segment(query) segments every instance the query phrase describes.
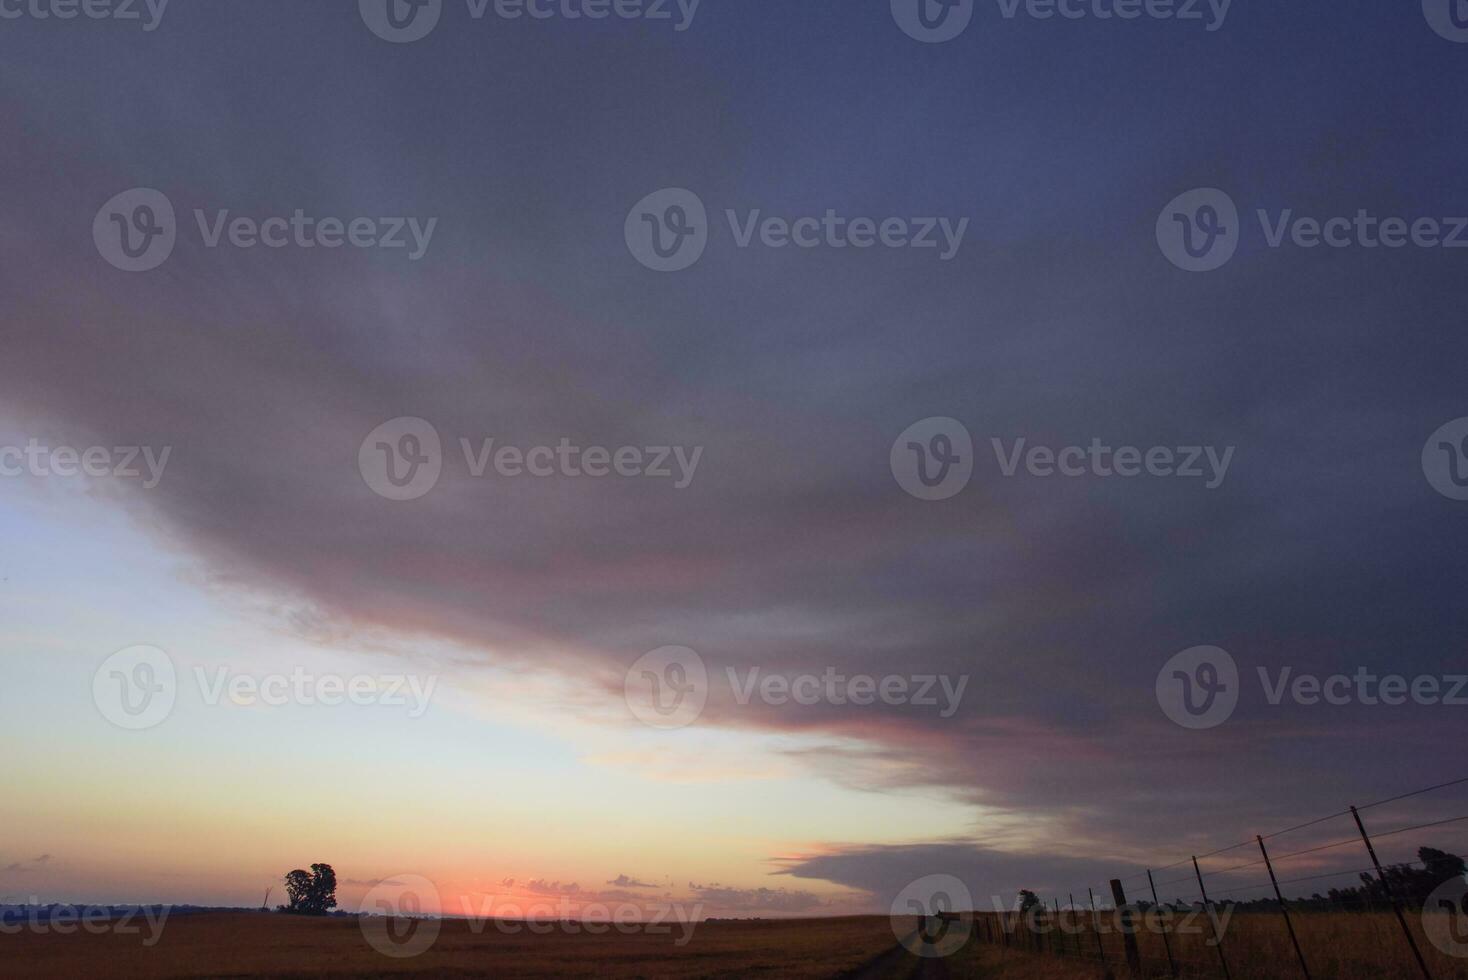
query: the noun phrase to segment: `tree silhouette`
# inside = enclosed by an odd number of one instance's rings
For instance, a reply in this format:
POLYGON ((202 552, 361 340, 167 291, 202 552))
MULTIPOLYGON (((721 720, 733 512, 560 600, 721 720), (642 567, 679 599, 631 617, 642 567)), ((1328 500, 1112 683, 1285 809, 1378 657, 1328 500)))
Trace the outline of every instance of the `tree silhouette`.
POLYGON ((1329 890, 1328 899, 1333 904, 1350 909, 1387 908, 1392 896, 1411 907, 1422 907, 1437 887, 1448 881, 1463 878, 1468 871, 1468 865, 1461 856, 1430 847, 1422 847, 1417 850, 1419 869, 1412 863, 1386 866, 1383 870, 1390 896, 1377 876, 1365 873, 1360 875, 1361 886, 1329 890))
POLYGON ((337 881, 333 868, 328 864, 317 863, 311 865, 311 872, 299 869, 293 870, 283 878, 289 901, 281 910, 292 914, 313 915, 324 915, 337 905, 335 894, 337 881))

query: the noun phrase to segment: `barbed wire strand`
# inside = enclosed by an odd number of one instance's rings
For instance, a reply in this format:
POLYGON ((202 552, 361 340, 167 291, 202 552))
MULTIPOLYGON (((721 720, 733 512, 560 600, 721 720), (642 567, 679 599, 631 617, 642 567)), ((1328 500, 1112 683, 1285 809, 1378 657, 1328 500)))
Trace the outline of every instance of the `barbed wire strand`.
MULTIPOLYGON (((1366 804, 1355 808, 1359 812, 1451 787, 1468 783, 1468 776, 1464 776, 1366 804)), ((1269 840, 1339 818, 1350 815, 1350 808, 1259 836, 1264 840, 1269 840)), ((1257 843, 1254 838, 1196 856, 1196 860, 1201 861, 1257 843)), ((1162 872, 1190 863, 1195 857, 1189 857, 1170 864, 1151 869, 1155 872, 1162 872)), ((1117 880, 1124 882, 1144 878, 1148 872, 1144 871, 1117 880)), ((1205 877, 1209 875, 1224 872, 1204 872, 1205 877)), ((1303 850, 1294 854, 1309 853, 1303 850)), ((1253 866, 1249 864, 1236 867, 1253 866)))

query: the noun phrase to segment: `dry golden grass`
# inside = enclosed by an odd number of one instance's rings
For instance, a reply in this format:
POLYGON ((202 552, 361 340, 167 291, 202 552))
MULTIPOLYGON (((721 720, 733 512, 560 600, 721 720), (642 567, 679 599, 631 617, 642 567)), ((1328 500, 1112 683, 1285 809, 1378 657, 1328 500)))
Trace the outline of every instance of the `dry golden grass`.
POLYGON ((949 972, 950 978, 982 978, 986 980, 1103 980, 1106 971, 1093 964, 982 945, 969 952, 961 966, 949 972))
MULTIPOLYGON (((1095 964, 1096 939, 1093 933, 1044 938, 1045 951, 1032 952, 1018 935, 1007 949, 973 938, 962 950, 941 961, 925 963, 903 957, 879 959, 896 945, 886 917, 700 923, 686 946, 674 945, 680 930, 667 934, 506 934, 487 923, 476 933, 466 921, 445 921, 435 946, 421 956, 396 961, 371 948, 353 918, 314 919, 255 913, 174 916, 168 920, 156 947, 144 948, 140 936, 23 933, 0 936, 0 977, 395 977, 412 974, 451 977, 529 977, 668 978, 672 980, 748 977, 793 980, 844 976, 937 977, 952 980, 1103 980, 1106 973, 1095 964), (877 960, 880 968, 858 971, 877 960)), ((1298 913, 1295 919, 1313 976, 1319 980, 1416 980, 1420 977, 1391 914, 1298 913)), ((1234 980, 1289 980, 1300 975, 1282 921, 1275 915, 1238 913, 1225 932, 1225 950, 1234 980)), ((1187 976, 1220 976, 1216 953, 1205 935, 1171 936, 1173 952, 1187 976)), ((1449 958, 1424 940, 1416 916, 1409 916, 1436 980, 1468 980, 1468 960, 1449 958)), ((1161 936, 1145 931, 1138 936, 1147 978, 1168 977, 1161 936)), ((1121 936, 1103 935, 1106 958, 1118 976, 1126 976, 1121 936)))
POLYGON ((855 968, 896 945, 886 917, 861 917, 804 921, 721 922, 697 924, 687 946, 673 945, 682 932, 675 926, 670 935, 570 935, 557 931, 549 935, 505 935, 489 923, 477 934, 464 921, 446 921, 432 950, 412 959, 393 960, 370 947, 354 918, 313 919, 260 913, 176 915, 167 921, 157 946, 143 949, 140 936, 23 933, 0 936, 0 977, 52 978, 251 977, 394 977, 411 974, 451 977, 532 977, 673 978, 756 977, 784 980, 830 977, 855 968))
MULTIPOLYGON (((1420 980, 1421 975, 1396 919, 1390 912, 1358 914, 1327 912, 1294 912, 1293 921, 1312 977, 1342 980, 1420 980)), ((1043 980, 1079 980, 1101 975, 1095 970, 1096 938, 1087 919, 1081 918, 1079 935, 1048 934, 1042 938, 1043 954, 1028 951, 1034 940, 1027 936, 1018 937, 1008 951, 976 940, 965 950, 992 968, 990 961, 996 952, 1013 961, 1006 969, 1021 972, 973 974, 1043 980)), ((1224 935, 1224 948, 1231 976, 1236 980, 1287 980, 1302 976, 1284 921, 1276 914, 1239 912, 1228 922, 1224 935)), ((1192 935, 1169 935, 1173 956, 1184 976, 1222 977, 1209 921, 1200 918, 1192 935)), ((1468 959, 1451 957, 1436 949, 1423 935, 1419 913, 1409 911, 1407 920, 1435 980, 1468 980, 1468 959)), ((1167 954, 1160 933, 1143 929, 1137 937, 1146 977, 1168 977, 1167 954)), ((1114 932, 1101 936, 1107 962, 1125 976, 1123 938, 1114 932)), ((990 935, 996 935, 994 917, 990 916, 990 935)))

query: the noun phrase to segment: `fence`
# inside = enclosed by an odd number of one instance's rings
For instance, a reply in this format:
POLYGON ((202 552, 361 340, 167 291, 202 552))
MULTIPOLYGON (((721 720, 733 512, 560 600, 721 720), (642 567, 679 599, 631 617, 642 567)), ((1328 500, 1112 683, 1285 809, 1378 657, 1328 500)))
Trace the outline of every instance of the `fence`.
POLYGON ((970 924, 977 942, 1094 963, 1099 974, 1140 978, 1220 978, 1224 980, 1356 978, 1363 980, 1468 980, 1468 906, 1459 895, 1451 904, 1427 892, 1455 876, 1464 889, 1461 847, 1452 854, 1425 847, 1416 860, 1383 860, 1382 853, 1406 840, 1403 835, 1444 828, 1464 829, 1467 814, 1380 829, 1383 808, 1468 782, 1464 777, 1332 814, 1156 868, 1071 891, 1039 892, 1040 902, 1027 911, 973 912, 970 924), (1354 881, 1356 887, 1303 898, 1286 898, 1288 888, 1331 880, 1354 881), (1280 839, 1310 831, 1319 834, 1338 824, 1343 832, 1324 842, 1284 849, 1280 839), (1350 868, 1319 873, 1319 862, 1333 857, 1350 868), (1289 873, 1288 865, 1315 864, 1289 873))

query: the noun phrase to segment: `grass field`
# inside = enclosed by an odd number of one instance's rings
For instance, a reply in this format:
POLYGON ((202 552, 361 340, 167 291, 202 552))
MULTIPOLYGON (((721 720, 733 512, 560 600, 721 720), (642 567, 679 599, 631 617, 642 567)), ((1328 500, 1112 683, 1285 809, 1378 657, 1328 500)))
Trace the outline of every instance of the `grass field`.
MULTIPOLYGON (((1391 913, 1296 912, 1292 919, 1312 977, 1345 980, 1420 980, 1422 975, 1406 943, 1400 924, 1391 913)), ((1224 934, 1224 951, 1232 980, 1277 980, 1303 976, 1282 917, 1272 913, 1238 913, 1228 920, 1224 934)), ((1039 939, 1044 953, 1030 953, 1036 939, 1027 935, 1013 941, 1010 950, 999 949, 1014 963, 1015 976, 1068 980, 1102 976, 1095 966, 1098 939, 1083 916, 1069 935, 1051 932, 1039 939)), ((1172 956, 1182 976, 1219 977, 1223 975, 1208 919, 1200 919, 1188 934, 1169 934, 1172 956)), ((1435 948, 1422 931, 1420 911, 1408 911, 1407 922, 1435 980, 1468 980, 1468 958, 1451 957, 1435 948)), ((1137 939, 1146 977, 1169 977, 1167 949, 1158 931, 1140 930, 1137 939)), ((1119 969, 1125 962, 1123 938, 1114 931, 1100 937, 1106 961, 1119 969)), ((992 956, 996 947, 976 940, 960 955, 992 956)), ((980 915, 980 920, 988 919, 988 936, 997 936, 997 917, 980 915)), ((978 935, 985 933, 981 920, 978 935)))
POLYGON ((868 917, 799 921, 706 922, 697 924, 687 945, 675 946, 681 931, 657 935, 570 935, 558 929, 548 935, 508 935, 487 924, 476 934, 465 921, 445 921, 433 948, 414 958, 394 959, 377 952, 366 940, 356 920, 348 918, 308 918, 260 913, 225 913, 171 916, 154 948, 144 948, 139 936, 22 933, 0 937, 0 976, 33 978, 254 977, 392 977, 412 974, 453 977, 654 977, 683 978, 760 976, 780 980, 832 977, 856 968, 896 945, 887 917, 868 917))
MULTIPOLYGON (((394 959, 372 948, 356 919, 296 917, 259 913, 215 913, 171 916, 151 949, 136 935, 22 932, 0 937, 0 977, 393 977, 409 975, 459 977, 723 978, 756 977, 780 980, 938 977, 953 980, 1102 980, 1106 973, 1095 964, 1096 935, 1046 936, 1038 953, 1029 937, 1014 937, 1007 948, 984 941, 982 925, 963 949, 938 962, 886 956, 896 944, 890 921, 883 917, 697 923, 683 946, 684 932, 587 935, 544 924, 549 934, 507 934, 493 924, 446 920, 432 948, 412 958, 394 959)), ((1391 914, 1304 913, 1294 919, 1314 978, 1321 980, 1415 980, 1420 976, 1391 914)), ((1225 933, 1225 950, 1234 980, 1275 980, 1301 976, 1281 920, 1269 915, 1237 914, 1225 933)), ((1182 976, 1221 977, 1216 952, 1203 935, 1171 936, 1172 950, 1182 976)), ((1416 934, 1436 980, 1468 980, 1468 959, 1449 958, 1426 941, 1419 929, 1416 934)), ((1138 936, 1146 979, 1169 977, 1161 936, 1145 931, 1138 936)), ((1118 977, 1127 977, 1120 935, 1102 936, 1107 961, 1118 977)))

